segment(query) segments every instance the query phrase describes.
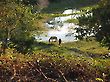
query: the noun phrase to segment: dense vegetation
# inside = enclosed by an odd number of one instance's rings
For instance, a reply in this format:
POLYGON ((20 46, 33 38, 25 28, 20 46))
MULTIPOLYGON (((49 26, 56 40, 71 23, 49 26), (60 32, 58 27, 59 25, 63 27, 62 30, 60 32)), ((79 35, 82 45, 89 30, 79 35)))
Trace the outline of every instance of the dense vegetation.
POLYGON ((0 4, 1 4, 0 9, 0 20, 1 18, 0 27, 1 25, 0 30, 0 37, 1 45, 2 49, 1 52, 5 53, 5 49, 10 47, 12 48, 16 48, 16 50, 17 50, 24 53, 32 49, 33 48, 31 48, 34 41, 34 36, 35 32, 39 31, 41 28, 39 24, 39 21, 37 20, 42 19, 36 14, 34 14, 32 13, 33 7, 32 5, 28 6, 26 6, 23 4, 19 2, 18 4, 17 0, 10 1, 11 0, 7 1, 2 1, 0 4))
POLYGON ((110 5, 110 1, 108 0, 102 0, 96 5, 97 0, 84 0, 82 3, 82 0, 69 0, 71 1, 65 0, 1 0, 0 3, 0 82, 75 82, 109 82, 110 80, 110 50, 107 49, 110 48, 110 8, 109 10, 110 5), (75 22, 81 26, 83 27, 81 28, 77 28, 77 32, 82 35, 76 36, 81 40, 73 42, 63 43, 60 46, 56 43, 40 42, 36 41, 35 36, 35 35, 40 33, 44 29, 43 22, 50 18, 60 16, 65 16, 61 14, 48 14, 51 12, 55 13, 56 12, 60 13, 61 12, 66 8, 79 8, 80 10, 84 12, 81 17, 77 19, 78 20, 72 19, 65 22, 75 22), (92 11, 93 15, 91 16, 86 17, 85 14, 86 13, 91 13, 92 11), (87 35, 89 32, 94 34, 94 36, 88 37, 87 35), (89 11, 86 9, 90 8, 90 10, 89 11), (83 38, 83 37, 87 36, 87 38, 83 38), (84 7, 86 6, 91 6, 89 7, 84 7))
POLYGON ((109 22, 110 18, 110 8, 109 10, 110 5, 110 1, 108 0, 103 0, 97 4, 99 5, 95 7, 92 9, 93 10, 86 13, 91 13, 92 11, 93 15, 94 16, 89 16, 83 15, 83 16, 79 18, 79 25, 83 27, 84 28, 79 28, 76 30, 82 34, 78 36, 81 37, 79 38, 83 39, 81 38, 87 36, 87 34, 92 34, 92 32, 97 39, 99 41, 103 44, 102 45, 108 46, 108 49, 110 49, 110 20, 109 22), (86 34, 85 32, 86 30, 86 34))
POLYGON ((75 81, 80 82, 78 81, 85 82, 97 81, 100 82, 109 82, 110 78, 110 69, 109 71, 110 65, 110 58, 109 60, 110 55, 108 55, 108 51, 109 52, 106 48, 100 46, 100 44, 94 40, 86 42, 84 39, 83 41, 79 41, 74 43, 73 42, 69 43, 65 43, 60 47, 56 44, 40 43, 36 44, 36 52, 35 50, 34 54, 22 54, 15 52, 13 54, 13 50, 9 49, 8 49, 6 54, 1 56, 0 59, 0 73, 1 71, 0 80, 3 81, 11 81, 9 82, 16 81, 35 81, 44 82, 42 81, 51 82, 68 82, 75 81), (88 46, 89 45, 91 46, 88 46))

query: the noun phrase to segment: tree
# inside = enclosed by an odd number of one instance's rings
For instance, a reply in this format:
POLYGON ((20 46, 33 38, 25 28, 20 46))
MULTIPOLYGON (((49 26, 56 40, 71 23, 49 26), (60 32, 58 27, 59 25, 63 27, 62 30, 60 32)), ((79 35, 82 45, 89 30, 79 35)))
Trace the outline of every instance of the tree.
POLYGON ((26 51, 31 50, 28 48, 31 48, 31 44, 32 44, 34 40, 33 35, 32 35, 34 30, 39 29, 36 26, 36 20, 35 15, 32 14, 31 11, 30 7, 27 7, 21 4, 17 4, 16 2, 4 2, 6 3, 1 3, 0 10, 0 18, 1 16, 0 21, 0 40, 2 43, 2 50, 3 48, 2 52, 5 53, 5 49, 9 47, 8 43, 9 45, 9 43, 13 44, 13 47, 17 49, 19 51, 26 51), (21 48, 18 48, 19 47, 21 48))
POLYGON ((99 30, 96 35, 97 40, 99 41, 104 45, 109 47, 110 50, 110 1, 108 0, 102 0, 99 4, 100 7, 96 9, 93 10, 94 16, 96 18, 99 25, 98 24, 99 30))
POLYGON ((26 5, 37 5, 38 1, 39 0, 18 0, 16 1, 21 2, 26 5))
MULTIPOLYGON (((109 47, 110 49, 110 0, 102 0, 98 3, 98 7, 94 8, 93 8, 91 12, 93 13, 93 16, 87 16, 83 15, 83 16, 79 18, 79 25, 82 26, 83 29, 86 30, 86 35, 89 31, 91 33, 89 34, 94 34, 94 35, 99 42, 104 45, 109 47)), ((81 36, 84 37, 86 36, 81 36)))

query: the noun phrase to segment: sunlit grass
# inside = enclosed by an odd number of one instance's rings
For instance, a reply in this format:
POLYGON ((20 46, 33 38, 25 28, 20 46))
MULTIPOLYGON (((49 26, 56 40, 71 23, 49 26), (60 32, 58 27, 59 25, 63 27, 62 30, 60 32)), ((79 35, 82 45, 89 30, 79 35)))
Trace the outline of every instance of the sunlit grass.
POLYGON ((69 19, 66 21, 65 22, 78 24, 79 23, 78 19, 69 19))
POLYGON ((104 55, 108 54, 110 51, 109 49, 108 51, 108 47, 101 46, 101 44, 95 40, 93 39, 91 40, 85 40, 73 42, 69 43, 64 43, 66 44, 62 45, 68 47, 75 48, 84 52, 88 52, 94 54, 95 54, 98 55, 96 54, 104 55), (69 46, 67 46, 67 45, 68 45, 69 46))

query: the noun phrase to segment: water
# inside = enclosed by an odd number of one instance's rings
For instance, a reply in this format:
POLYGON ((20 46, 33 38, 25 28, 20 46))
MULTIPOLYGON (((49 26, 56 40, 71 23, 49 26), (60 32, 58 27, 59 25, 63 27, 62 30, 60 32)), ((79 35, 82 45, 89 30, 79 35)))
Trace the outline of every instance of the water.
MULTIPOLYGON (((63 42, 69 42, 76 41, 75 35, 76 36, 77 35, 76 31, 73 29, 77 27, 77 28, 80 26, 73 24, 75 23, 66 23, 65 21, 72 18, 76 18, 80 16, 78 15, 70 15, 68 16, 58 17, 54 18, 50 21, 47 23, 45 23, 45 25, 48 30, 48 31, 43 33, 42 35, 38 36, 36 36, 36 39, 39 41, 48 41, 51 36, 55 36, 59 39, 62 39, 63 42)), ((69 10, 66 10, 62 13, 65 14, 71 14, 73 13, 80 12, 75 9, 74 10, 70 9, 67 9, 69 10)))

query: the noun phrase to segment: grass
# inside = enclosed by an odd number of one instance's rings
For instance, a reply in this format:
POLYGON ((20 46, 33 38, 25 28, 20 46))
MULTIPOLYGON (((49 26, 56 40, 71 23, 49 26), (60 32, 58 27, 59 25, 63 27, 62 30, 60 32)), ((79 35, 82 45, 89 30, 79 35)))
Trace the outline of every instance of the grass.
POLYGON ((65 22, 78 24, 79 23, 78 19, 69 19, 66 21, 65 22))
POLYGON ((98 82, 96 81, 103 82, 109 82, 110 80, 110 56, 107 56, 108 53, 110 53, 110 50, 107 50, 107 47, 102 47, 99 42, 96 41, 95 38, 89 38, 89 40, 83 39, 85 40, 80 41, 64 43, 60 44, 62 45, 60 46, 56 43, 49 44, 48 42, 36 42, 34 45, 35 48, 33 54, 23 54, 15 52, 13 49, 8 49, 6 50, 6 54, 1 55, 0 58, 0 82, 6 82, 21 81, 25 82, 29 81, 34 82, 69 82, 73 81, 80 82, 98 82))
POLYGON ((44 52, 48 54, 48 53, 51 54, 69 54, 79 56, 80 53, 82 56, 86 56, 99 57, 107 56, 108 53, 110 53, 110 50, 107 49, 109 48, 101 46, 99 42, 98 42, 93 38, 89 39, 91 40, 85 40, 85 39, 81 41, 72 42, 66 43, 61 43, 63 44, 59 47, 60 46, 56 43, 54 44, 50 44, 47 42, 36 43, 35 47, 36 46, 38 46, 34 49, 38 52, 40 52, 40 51, 44 52))
POLYGON ((73 43, 66 43, 64 46, 64 47, 68 47, 66 46, 65 45, 71 46, 71 48, 74 48, 80 50, 82 52, 84 52, 95 56, 99 56, 97 55, 102 56, 107 55, 110 51, 110 49, 109 51, 107 47, 102 47, 99 42, 97 42, 93 39, 92 38, 90 42, 90 40, 88 41, 84 40, 80 41, 77 41, 73 43))

